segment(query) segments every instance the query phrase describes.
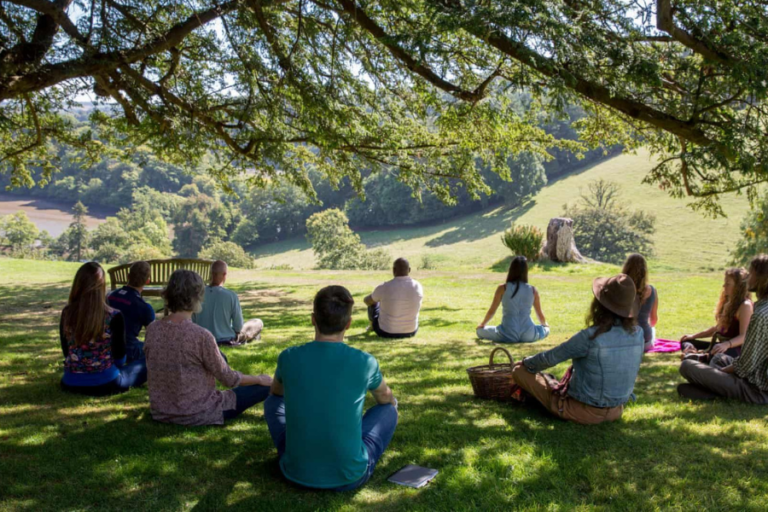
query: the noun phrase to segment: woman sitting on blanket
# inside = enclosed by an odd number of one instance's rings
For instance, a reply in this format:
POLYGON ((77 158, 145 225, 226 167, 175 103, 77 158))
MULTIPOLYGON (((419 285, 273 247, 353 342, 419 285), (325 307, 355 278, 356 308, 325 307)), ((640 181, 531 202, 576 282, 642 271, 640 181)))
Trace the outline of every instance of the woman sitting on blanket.
POLYGON ((636 285, 638 299, 640 304, 637 320, 638 325, 643 331, 645 344, 644 349, 646 352, 653 348, 655 336, 655 327, 658 320, 658 297, 656 289, 648 283, 648 273, 646 260, 641 254, 632 254, 627 257, 621 273, 628 275, 636 285))
POLYGON ((685 335, 681 338, 682 358, 695 353, 699 350, 709 350, 711 343, 711 339, 715 334, 717 343, 710 349, 712 354, 724 353, 732 357, 738 357, 741 353, 741 349, 753 311, 753 305, 747 285, 747 272, 740 268, 731 268, 726 271, 722 291, 715 312, 716 325, 695 334, 685 335))
POLYGON ((594 279, 592 288, 594 297, 587 319, 587 328, 578 333, 569 340, 555 348, 524 359, 513 368, 514 382, 539 401, 551 413, 563 419, 583 424, 595 424, 619 419, 623 412, 623 406, 632 397, 635 382, 643 355, 644 340, 642 331, 635 323, 638 308, 637 291, 634 282, 626 275, 620 274, 614 277, 594 279), (572 359, 573 365, 561 383, 552 376, 541 371, 572 359))
POLYGON ((61 388, 66 391, 94 396, 110 395, 125 392, 130 388, 142 385, 147 380, 147 371, 143 359, 126 364, 125 323, 121 312, 108 306, 106 302, 106 286, 104 269, 96 262, 87 262, 79 268, 74 279, 67 305, 62 311, 60 325, 60 342, 65 361, 61 388))
POLYGON ((476 333, 479 338, 504 343, 530 343, 546 338, 549 334, 550 330, 542 310, 538 291, 528 283, 528 270, 527 259, 523 256, 517 256, 511 261, 505 284, 498 285, 491 305, 484 319, 477 327, 476 333), (503 311, 502 325, 486 327, 487 323, 493 318, 501 303, 503 311), (541 325, 535 325, 531 319, 531 308, 535 310, 541 325))

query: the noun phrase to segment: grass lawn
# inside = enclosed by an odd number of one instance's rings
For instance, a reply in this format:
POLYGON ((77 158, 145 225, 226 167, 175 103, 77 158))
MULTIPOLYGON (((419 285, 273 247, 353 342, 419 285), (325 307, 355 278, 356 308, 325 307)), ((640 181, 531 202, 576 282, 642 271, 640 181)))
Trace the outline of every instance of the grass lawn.
MULTIPOLYGON (((475 339, 474 330, 504 274, 481 268, 476 270, 416 272, 426 291, 418 337, 404 341, 386 341, 362 333, 367 322, 361 298, 388 276, 384 273, 233 271, 230 286, 239 293, 247 316, 260 316, 267 326, 261 342, 226 351, 233 367, 246 373, 272 373, 281 349, 312 340, 309 318, 312 294, 323 285, 337 283, 350 287, 358 304, 348 343, 376 356, 400 403, 400 424, 369 485, 345 495, 296 489, 282 480, 261 410, 258 406, 224 427, 185 428, 154 423, 149 414, 146 388, 109 398, 87 398, 60 393, 61 356, 57 339, 58 313, 64 304, 77 264, 0 260, 0 510, 352 510, 356 509, 403 510, 741 509, 765 510, 768 503, 768 433, 766 408, 726 402, 695 404, 678 399, 674 388, 680 381, 677 355, 646 355, 635 389, 638 401, 629 404, 621 421, 589 428, 556 420, 537 409, 475 400, 464 369, 485 362, 493 345, 475 339), (441 472, 429 487, 415 491, 387 483, 386 477, 409 462, 435 468, 441 472)), ((617 272, 615 267, 588 265, 563 267, 545 266, 533 268, 530 281, 540 289, 544 308, 553 330, 549 338, 536 344, 509 347, 516 359, 556 345, 582 327, 593 277, 617 272)), ((660 298, 660 337, 675 337, 710 324, 721 281, 721 274, 651 270, 660 298)))

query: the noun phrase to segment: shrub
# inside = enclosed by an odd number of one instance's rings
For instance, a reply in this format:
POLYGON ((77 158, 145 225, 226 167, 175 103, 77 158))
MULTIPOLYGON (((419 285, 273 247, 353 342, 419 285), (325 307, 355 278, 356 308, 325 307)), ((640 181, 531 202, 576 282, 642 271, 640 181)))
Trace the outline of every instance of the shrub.
POLYGON ((525 257, 530 261, 536 261, 539 257, 544 238, 544 233, 537 227, 530 225, 515 225, 513 222, 509 229, 505 230, 501 238, 504 245, 515 255, 521 255, 525 257))
POLYGON ((768 192, 758 202, 755 207, 747 213, 741 224, 741 238, 737 243, 736 247, 731 253, 732 263, 738 265, 744 265, 748 264, 752 257, 765 252, 768 245, 768 192))
POLYGON ((143 261, 168 258, 170 255, 164 252, 160 249, 154 246, 146 244, 134 244, 129 247, 126 252, 123 253, 120 259, 120 263, 129 263, 137 261, 143 261))
POLYGON ((425 254, 427 255, 422 256, 421 262, 419 268, 419 269, 424 270, 437 270, 437 258, 429 254, 425 254))
POLYGON ((655 231, 655 215, 641 211, 630 211, 619 204, 620 187, 615 183, 600 179, 590 184, 588 193, 582 196, 579 204, 565 208, 565 215, 573 219, 574 240, 580 252, 584 255, 599 261, 620 264, 629 252, 637 252, 649 256, 653 254, 653 244, 651 236, 655 231))
POLYGON ((246 253, 242 247, 232 242, 225 242, 217 240, 204 247, 198 254, 198 258, 217 260, 223 260, 230 266, 249 269, 253 267, 253 259, 246 253))
POLYGON ((359 236, 350 229, 348 217, 338 209, 329 209, 314 214, 306 221, 307 237, 312 245, 318 263, 318 268, 325 269, 357 269, 376 270, 389 268, 390 256, 382 250, 367 251, 359 236))

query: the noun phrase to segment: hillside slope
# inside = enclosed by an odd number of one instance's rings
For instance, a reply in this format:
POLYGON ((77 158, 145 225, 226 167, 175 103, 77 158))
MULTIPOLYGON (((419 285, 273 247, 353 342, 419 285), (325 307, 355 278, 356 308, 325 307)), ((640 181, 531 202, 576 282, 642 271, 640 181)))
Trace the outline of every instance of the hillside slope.
MULTIPOLYGON (((617 182, 622 186, 622 196, 629 208, 647 210, 657 215, 657 231, 654 237, 656 252, 653 263, 657 269, 703 271, 715 270, 727 265, 730 249, 739 237, 739 225, 749 207, 746 197, 732 194, 721 199, 727 218, 712 219, 706 218, 687 207, 687 201, 670 198, 664 191, 640 183, 653 165, 648 154, 643 152, 636 155, 621 155, 592 167, 552 182, 527 204, 513 209, 501 208, 456 219, 434 226, 362 232, 361 236, 366 245, 386 248, 394 256, 408 257, 415 268, 420 266, 423 256, 429 255, 439 269, 484 269, 508 255, 508 250, 500 243, 499 234, 513 222, 536 225, 544 230, 550 218, 561 215, 564 204, 575 201, 589 182, 601 178, 617 182)), ((268 245, 254 251, 258 267, 289 266, 296 269, 311 269, 314 264, 313 254, 304 237, 268 245)))

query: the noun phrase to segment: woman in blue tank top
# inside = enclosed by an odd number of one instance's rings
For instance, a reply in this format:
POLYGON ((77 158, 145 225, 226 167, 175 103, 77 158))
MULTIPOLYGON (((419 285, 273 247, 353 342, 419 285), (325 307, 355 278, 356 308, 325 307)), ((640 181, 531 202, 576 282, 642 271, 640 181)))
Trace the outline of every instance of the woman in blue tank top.
POLYGON ((478 338, 504 343, 530 343, 546 338, 550 331, 541 307, 539 294, 536 289, 528 284, 528 270, 527 259, 522 256, 516 256, 511 262, 505 284, 498 286, 492 303, 484 319, 477 327, 477 334, 478 338), (500 304, 502 305, 503 316, 501 325, 496 326, 487 326, 488 322, 493 318, 500 304), (534 308, 541 325, 536 325, 531 319, 531 309, 534 308))

